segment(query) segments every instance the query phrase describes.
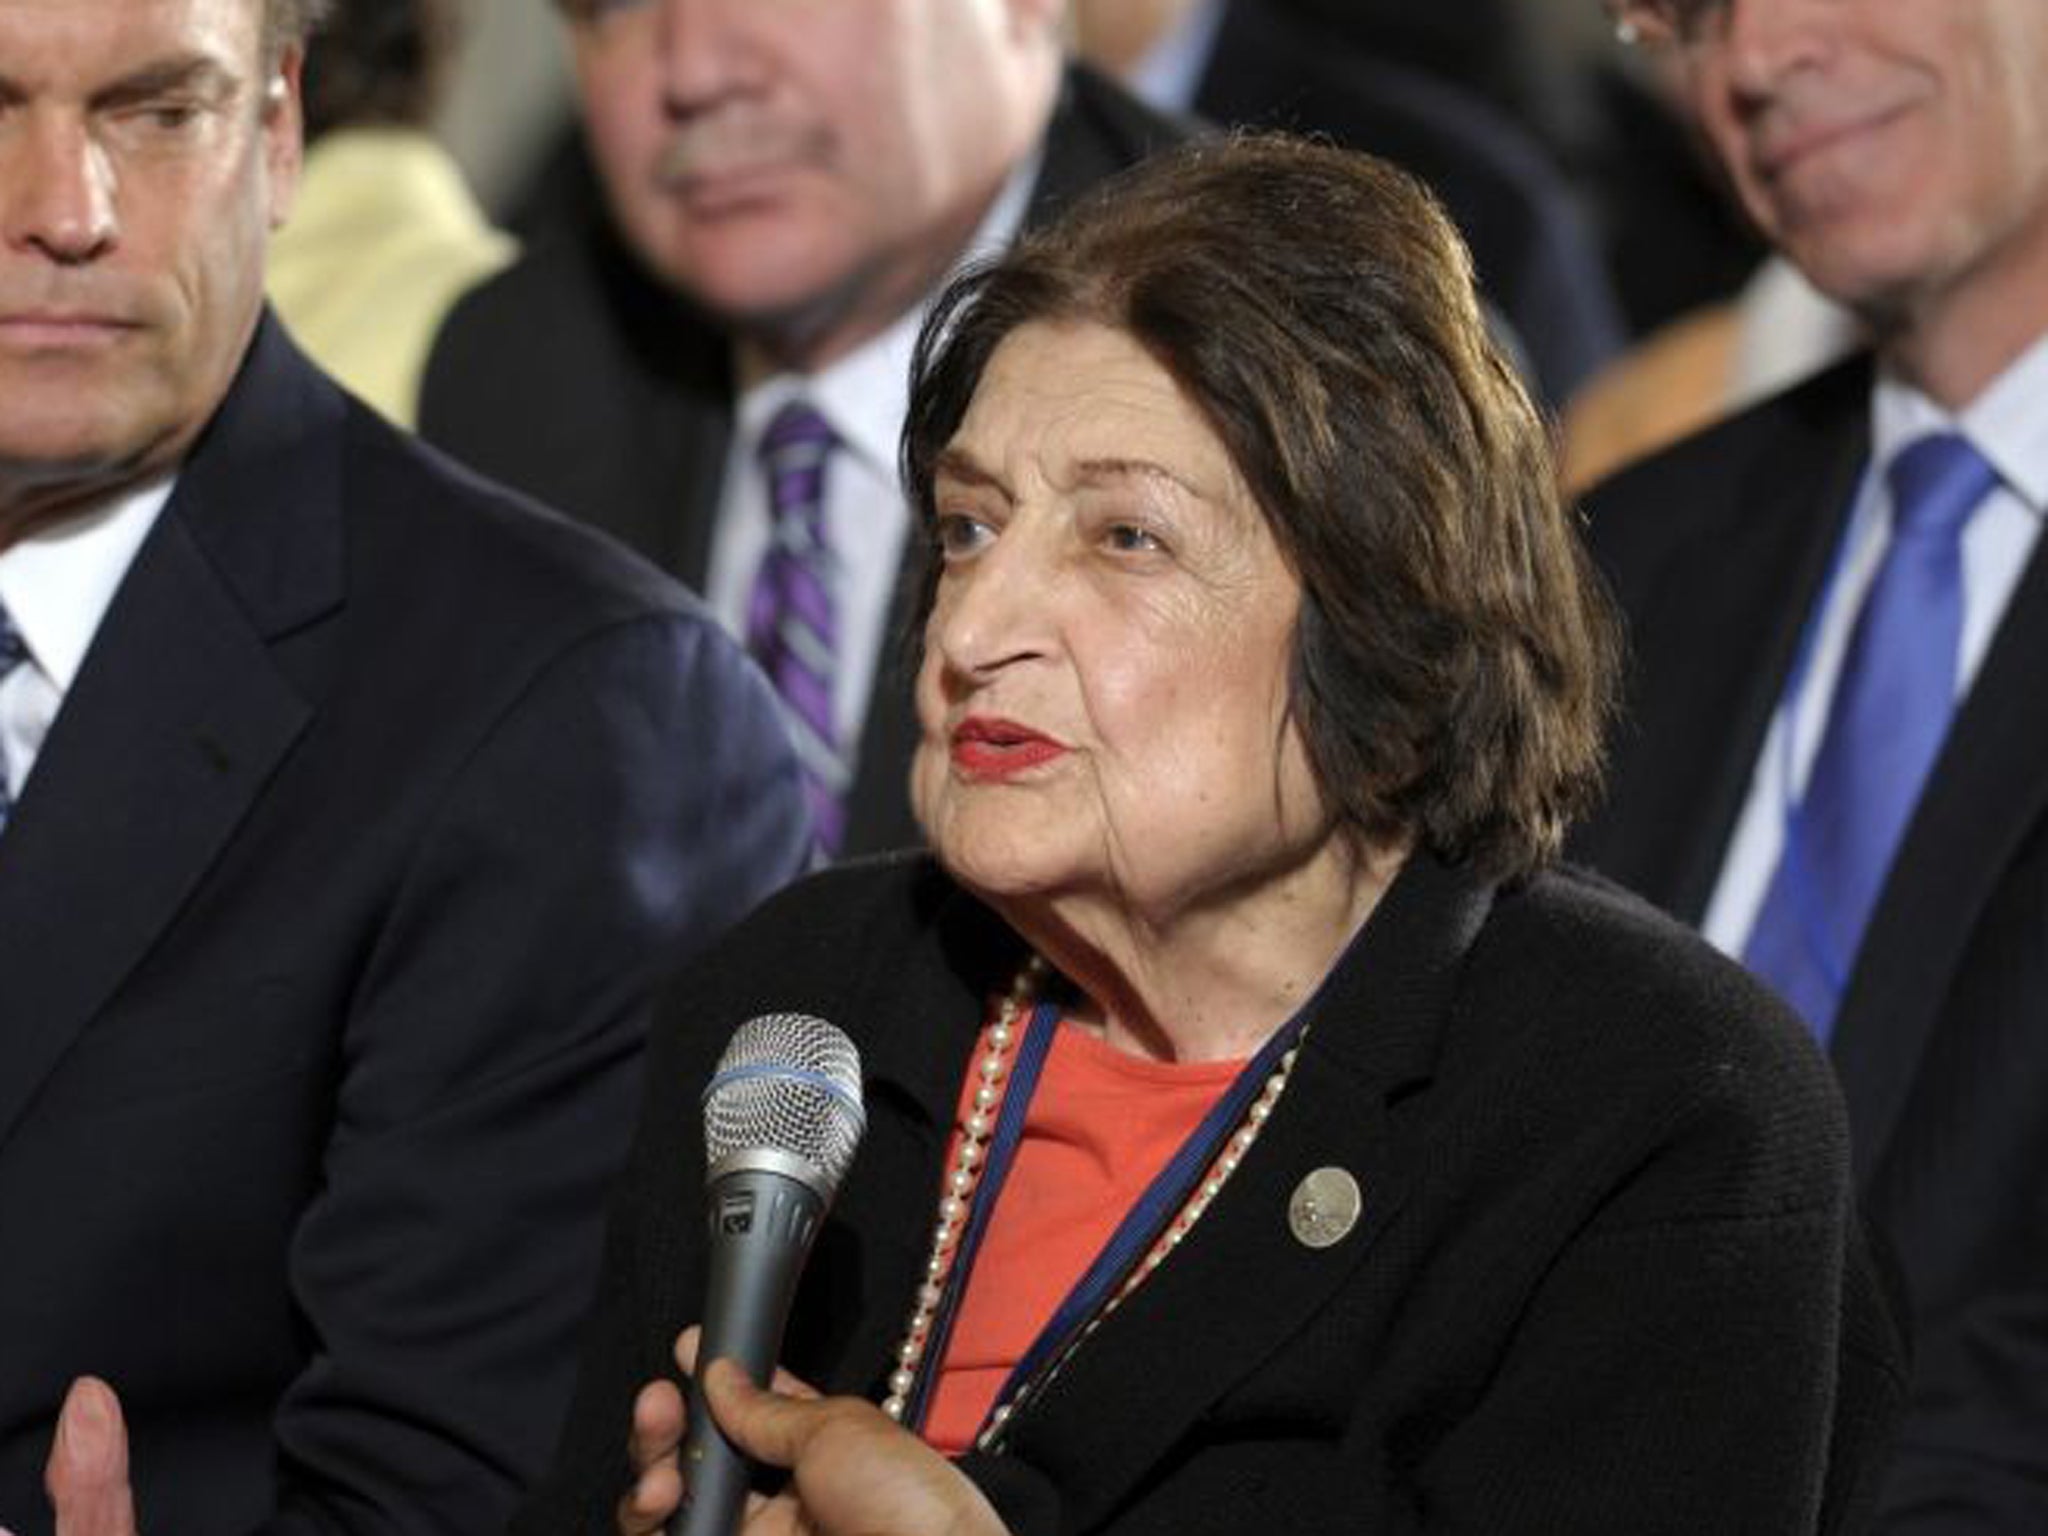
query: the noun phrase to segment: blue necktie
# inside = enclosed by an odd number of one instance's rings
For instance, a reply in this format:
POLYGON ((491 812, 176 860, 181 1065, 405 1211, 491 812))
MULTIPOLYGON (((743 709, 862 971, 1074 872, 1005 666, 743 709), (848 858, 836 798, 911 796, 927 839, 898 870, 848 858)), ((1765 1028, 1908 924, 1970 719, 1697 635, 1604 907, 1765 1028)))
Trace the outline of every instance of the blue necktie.
POLYGON ((844 839, 849 772, 837 738, 833 686, 839 644, 832 555, 825 530, 824 499, 827 459, 838 441, 828 421, 811 405, 796 399, 777 412, 760 442, 760 455, 768 486, 772 526, 771 543, 759 569, 749 602, 746 645, 778 691, 798 754, 819 852, 829 857, 837 852, 844 839))
MULTIPOLYGON (((15 668, 27 659, 26 646, 4 605, 0 605, 0 683, 4 681, 15 668)), ((12 810, 13 802, 9 787, 9 778, 4 741, 0 741, 0 832, 4 830, 12 810)))
POLYGON ((1952 716, 1962 617, 1961 537, 1970 513, 1996 484, 1996 472, 1961 435, 1944 433, 1918 439, 1897 454, 1887 472, 1893 501, 1892 540, 1852 630, 1824 734, 1802 799, 1786 818, 1784 849, 1742 956, 1747 966, 1781 992, 1825 1042, 1872 911, 1952 716))

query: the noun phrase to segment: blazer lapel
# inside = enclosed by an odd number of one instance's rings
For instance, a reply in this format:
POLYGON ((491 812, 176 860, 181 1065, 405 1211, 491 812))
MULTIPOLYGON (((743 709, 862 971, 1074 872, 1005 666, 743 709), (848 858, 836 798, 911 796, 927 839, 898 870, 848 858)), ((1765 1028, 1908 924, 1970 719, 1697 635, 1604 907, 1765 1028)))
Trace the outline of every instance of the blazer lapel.
POLYGON ((1985 909, 2024 839, 2048 812, 2048 717, 2040 708, 2040 660, 2048 651, 2048 544, 2033 555, 1934 768, 1868 927, 1833 1033, 1832 1054, 1850 1109, 1857 1178, 1867 1182, 1895 1130, 1929 1038, 1943 1022, 1943 1002, 1985 909))
POLYGON ((657 465, 667 465, 665 470, 650 466, 649 483, 674 488, 676 505, 653 509, 667 542, 656 554, 656 562, 696 592, 705 591, 733 424, 728 393, 691 396, 684 411, 661 411, 658 431, 649 432, 644 445, 657 465))
POLYGON ((54 724, 0 847, 0 1049, 0 1141, 6 1136, 77 1034, 105 1007, 215 859, 310 716, 308 707, 278 671, 265 638, 334 603, 341 557, 332 534, 335 489, 327 461, 289 452, 314 400, 302 389, 304 366, 267 324, 235 389, 186 466, 177 488, 117 595, 54 724), (326 540, 305 538, 309 525, 328 524, 326 540))
POLYGON ((915 660, 918 650, 912 628, 920 563, 916 550, 922 534, 914 527, 890 603, 883 652, 879 659, 861 739, 854 782, 849 798, 850 821, 849 854, 920 845, 924 837, 912 811, 908 783, 910 760, 906 745, 913 753, 920 736, 915 704, 915 660))
MULTIPOLYGON (((893 1021, 889 1032, 864 1043, 864 1086, 870 1108, 868 1132, 839 1201, 845 1229, 858 1231, 863 1253, 843 1274, 866 1291, 842 1341, 823 1341, 815 1357, 828 1362, 825 1384, 832 1390, 880 1396, 927 1261, 942 1161, 960 1089, 990 996, 1007 987, 1026 954, 1021 940, 1000 920, 932 867, 915 900, 940 904, 928 925, 933 938, 905 956, 883 950, 848 960, 861 968, 848 1005, 850 1016, 893 1021)), ((845 1313, 843 1294, 816 1309, 819 1317, 845 1313)), ((802 1327, 806 1311, 799 1301, 792 1327, 802 1327)))
MULTIPOLYGON (((1629 593, 1637 614, 1633 675, 1628 717, 1617 732, 1616 753, 1627 774, 1616 782, 1610 811, 1590 830, 1583 847, 1588 860, 1692 924, 1705 913, 1760 750, 1798 650, 1808 614, 1820 594, 1867 455, 1867 429, 1861 426, 1869 373, 1859 362, 1772 406, 1772 436, 1735 483, 1713 487, 1686 537, 1665 557, 1654 588, 1629 593)), ((1649 518, 1687 515, 1684 506, 1629 506, 1609 515, 1649 518)))
POLYGON ((9 1026, 0 1035, 10 1062, 0 1081, 0 1139, 77 1033, 107 1002, 207 868, 306 719, 306 710, 277 675, 262 644, 203 566, 182 523, 167 512, 139 558, 58 717, 0 850, 0 987, 9 1026))
POLYGON ((1401 1209, 1413 1176, 1389 1127, 1388 1099, 1429 1076, 1461 961, 1491 904, 1489 891, 1417 854, 1314 1004, 1309 1033, 1280 1105, 1246 1158, 1184 1244, 1092 1334, 1010 1426, 1009 1444, 1060 1489, 1067 1524, 1083 1529, 1097 1525, 1229 1389, 1315 1316, 1370 1257, 1401 1209), (1289 1207, 1304 1176, 1331 1165, 1351 1173, 1364 1197, 1358 1225, 1333 1247, 1313 1250, 1289 1236, 1289 1207))
POLYGON ((1089 66, 1074 63, 1065 70, 1060 98, 1044 140, 1044 154, 1025 217, 1029 228, 1043 228, 1079 198, 1092 192, 1099 184, 1151 154, 1188 139, 1196 129, 1192 119, 1171 119, 1152 110, 1089 66))

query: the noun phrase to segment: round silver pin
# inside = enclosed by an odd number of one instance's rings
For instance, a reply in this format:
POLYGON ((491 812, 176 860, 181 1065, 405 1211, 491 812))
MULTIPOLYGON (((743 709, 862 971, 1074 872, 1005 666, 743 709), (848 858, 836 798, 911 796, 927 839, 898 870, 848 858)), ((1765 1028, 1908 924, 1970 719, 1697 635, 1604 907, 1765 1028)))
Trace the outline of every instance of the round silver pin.
POLYGON ((1288 1211, 1289 1226, 1295 1239, 1310 1249, 1326 1249, 1345 1239, 1356 1224, 1362 1210, 1362 1193, 1356 1180, 1347 1170, 1329 1165, 1309 1173, 1298 1184, 1290 1200, 1288 1211))

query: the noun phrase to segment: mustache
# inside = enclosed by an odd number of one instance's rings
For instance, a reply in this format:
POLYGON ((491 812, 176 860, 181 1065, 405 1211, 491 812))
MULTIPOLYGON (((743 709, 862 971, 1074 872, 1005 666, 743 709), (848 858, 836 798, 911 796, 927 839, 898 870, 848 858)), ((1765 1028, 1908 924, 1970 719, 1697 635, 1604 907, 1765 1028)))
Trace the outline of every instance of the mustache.
POLYGON ((657 183, 666 189, 678 189, 698 179, 788 164, 822 163, 830 149, 830 136, 824 128, 796 124, 747 107, 732 107, 677 125, 661 149, 654 164, 657 183))

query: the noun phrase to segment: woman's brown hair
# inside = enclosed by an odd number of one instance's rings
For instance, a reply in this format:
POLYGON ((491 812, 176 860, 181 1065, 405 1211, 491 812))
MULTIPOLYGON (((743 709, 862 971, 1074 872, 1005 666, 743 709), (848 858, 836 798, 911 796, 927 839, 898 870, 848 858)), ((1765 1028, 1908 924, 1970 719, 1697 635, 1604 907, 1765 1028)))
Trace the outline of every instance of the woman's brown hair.
MULTIPOLYGON (((1251 489, 1304 592, 1292 663, 1292 709, 1328 802, 1371 843, 1409 838, 1498 877, 1522 875, 1556 854, 1566 827, 1596 791, 1618 652, 1615 621, 1559 495, 1547 429, 1483 319, 1464 245, 1433 199, 1405 174, 1369 157, 1271 134, 1204 141, 1137 166, 995 261, 956 278, 926 321, 916 355, 902 452, 906 485, 929 531, 935 462, 957 428, 990 358, 1008 333, 1031 322, 1096 322, 1131 335, 1171 374, 1216 430, 1251 489)), ((927 559, 920 616, 930 609, 938 563, 927 559)))

